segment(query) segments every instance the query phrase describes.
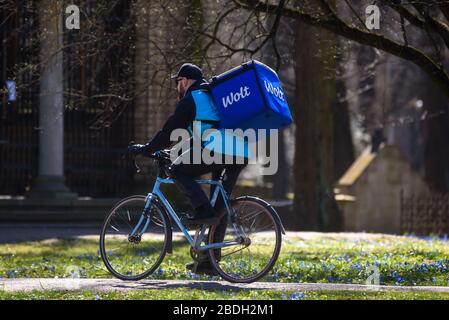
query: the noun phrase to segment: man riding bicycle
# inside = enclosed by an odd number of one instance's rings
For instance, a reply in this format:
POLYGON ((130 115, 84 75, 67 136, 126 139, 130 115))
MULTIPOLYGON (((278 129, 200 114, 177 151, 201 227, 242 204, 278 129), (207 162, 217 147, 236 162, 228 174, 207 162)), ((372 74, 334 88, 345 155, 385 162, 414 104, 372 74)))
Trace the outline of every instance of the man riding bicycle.
MULTIPOLYGON (((181 156, 170 165, 168 171, 177 186, 189 199, 194 209, 193 214, 187 216, 181 221, 187 225, 218 225, 217 237, 214 241, 219 242, 223 241, 227 225, 226 219, 220 219, 219 214, 225 206, 222 198, 218 199, 214 207, 211 206, 209 198, 195 180, 201 175, 212 173, 212 179, 217 180, 224 174, 223 186, 227 193, 231 194, 241 171, 245 168, 246 164, 236 164, 236 154, 227 154, 223 153, 221 163, 205 164, 202 158, 200 163, 178 161, 181 156), (233 161, 226 161, 230 156, 233 161)), ((200 121, 208 128, 218 128, 220 120, 218 113, 214 105, 206 102, 201 96, 208 92, 208 82, 204 79, 202 71, 198 66, 191 64, 184 64, 173 78, 176 82, 179 100, 174 112, 168 119, 162 128, 149 143, 144 145, 136 144, 130 146, 129 151, 133 154, 149 155, 171 146, 170 134, 177 129, 184 129, 192 131, 194 121, 200 121)), ((199 258, 199 262, 196 269, 196 273, 217 274, 209 260, 207 253, 203 253, 199 258)), ((183 159, 187 158, 192 159, 195 149, 191 147, 182 154, 183 159)), ((193 269, 195 263, 189 263, 186 268, 193 269)), ((211 195, 214 191, 211 186, 211 195)))

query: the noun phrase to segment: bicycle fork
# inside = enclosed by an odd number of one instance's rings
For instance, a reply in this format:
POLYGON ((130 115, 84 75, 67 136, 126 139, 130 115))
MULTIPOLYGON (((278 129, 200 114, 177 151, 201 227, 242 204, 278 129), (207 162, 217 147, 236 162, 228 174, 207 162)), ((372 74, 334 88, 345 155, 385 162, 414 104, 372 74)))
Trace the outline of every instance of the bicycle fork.
POLYGON ((144 208, 140 218, 137 224, 129 236, 129 239, 135 238, 139 238, 145 233, 149 226, 151 222, 152 210, 154 210, 151 205, 154 196, 150 195, 147 199, 146 204, 144 208), (141 227, 144 222, 145 220, 145 223, 142 229, 141 229, 141 227), (139 233, 139 228, 141 230, 139 233))

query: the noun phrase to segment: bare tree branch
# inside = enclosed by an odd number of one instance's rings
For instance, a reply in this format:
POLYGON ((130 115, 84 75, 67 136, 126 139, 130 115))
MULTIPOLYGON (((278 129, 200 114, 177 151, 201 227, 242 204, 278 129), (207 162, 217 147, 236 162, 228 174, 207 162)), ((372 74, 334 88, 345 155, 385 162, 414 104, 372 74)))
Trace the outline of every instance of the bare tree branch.
POLYGON ((429 13, 426 7, 423 3, 414 2, 413 5, 420 14, 424 17, 426 24, 429 28, 429 29, 438 34, 439 34, 444 41, 446 45, 447 48, 449 48, 449 26, 440 21, 432 17, 429 13))
MULTIPOLYGON (((396 42, 380 34, 374 33, 369 33, 348 25, 336 15, 330 17, 318 16, 314 16, 298 8, 284 7, 283 11, 283 16, 295 19, 310 25, 326 29, 336 34, 364 45, 370 46, 384 51, 414 63, 429 75, 439 86, 445 95, 449 97, 449 75, 444 69, 421 50, 411 46, 406 46, 396 42)), ((255 0, 235 0, 235 3, 248 10, 261 10, 271 12, 277 11, 277 5, 255 0)))
POLYGON ((443 2, 439 4, 439 7, 441 11, 445 17, 448 21, 449 23, 449 2, 447 1, 445 2, 443 2))

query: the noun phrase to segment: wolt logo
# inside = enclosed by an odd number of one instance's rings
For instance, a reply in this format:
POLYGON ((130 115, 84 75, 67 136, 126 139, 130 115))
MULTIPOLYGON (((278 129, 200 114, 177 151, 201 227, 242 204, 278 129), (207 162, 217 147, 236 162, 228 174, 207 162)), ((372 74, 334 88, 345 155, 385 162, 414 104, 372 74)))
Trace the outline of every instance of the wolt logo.
POLYGON ((265 80, 264 82, 267 92, 272 94, 276 97, 283 101, 285 101, 284 94, 281 88, 273 86, 273 84, 265 80))
POLYGON ((236 102, 237 102, 251 95, 250 88, 246 86, 240 88, 240 91, 236 92, 232 92, 228 95, 227 96, 222 98, 222 100, 224 108, 227 108, 236 102))

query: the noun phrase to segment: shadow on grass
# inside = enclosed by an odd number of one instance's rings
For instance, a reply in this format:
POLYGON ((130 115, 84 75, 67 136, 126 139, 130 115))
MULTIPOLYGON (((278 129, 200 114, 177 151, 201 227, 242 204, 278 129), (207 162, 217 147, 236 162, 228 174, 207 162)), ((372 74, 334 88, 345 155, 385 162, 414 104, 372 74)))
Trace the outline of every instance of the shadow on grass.
MULTIPOLYGON (((209 291, 225 291, 234 290, 232 291, 240 290, 259 290, 258 288, 245 288, 240 285, 235 285, 230 283, 226 284, 216 281, 201 281, 181 283, 169 283, 161 281, 160 282, 156 281, 149 282, 141 281, 141 282, 130 285, 123 284, 113 285, 113 288, 122 289, 144 290, 157 289, 197 289, 209 291)), ((260 290, 267 290, 265 289, 260 287, 260 290)))

